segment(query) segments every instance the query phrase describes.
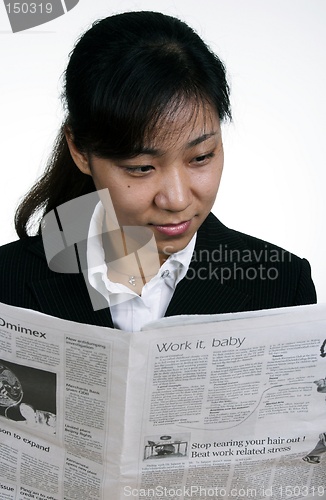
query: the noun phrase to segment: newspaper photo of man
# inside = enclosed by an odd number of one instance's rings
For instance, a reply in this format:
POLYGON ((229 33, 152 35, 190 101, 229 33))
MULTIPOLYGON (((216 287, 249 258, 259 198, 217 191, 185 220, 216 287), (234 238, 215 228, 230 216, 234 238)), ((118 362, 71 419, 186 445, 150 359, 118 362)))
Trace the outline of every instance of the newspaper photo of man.
POLYGON ((52 434, 56 434, 56 374, 17 364, 2 360, 0 360, 0 416, 30 427, 36 427, 43 432, 52 434))

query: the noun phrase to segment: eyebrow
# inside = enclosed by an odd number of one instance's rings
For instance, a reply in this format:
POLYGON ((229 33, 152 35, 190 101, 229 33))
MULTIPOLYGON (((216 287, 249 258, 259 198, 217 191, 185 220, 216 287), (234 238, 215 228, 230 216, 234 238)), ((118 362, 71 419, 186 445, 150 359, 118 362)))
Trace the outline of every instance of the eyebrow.
POLYGON ((217 133, 215 130, 214 132, 208 133, 198 137, 188 143, 187 143, 186 147, 187 149, 195 146, 205 141, 211 137, 218 134, 217 133))
MULTIPOLYGON (((210 133, 206 133, 190 141, 185 145, 186 149, 189 149, 203 142, 216 135, 217 135, 217 131, 214 131, 210 133)), ((160 156, 164 154, 164 151, 157 149, 149 147, 143 147, 138 151, 137 152, 137 156, 139 155, 143 155, 160 156)))

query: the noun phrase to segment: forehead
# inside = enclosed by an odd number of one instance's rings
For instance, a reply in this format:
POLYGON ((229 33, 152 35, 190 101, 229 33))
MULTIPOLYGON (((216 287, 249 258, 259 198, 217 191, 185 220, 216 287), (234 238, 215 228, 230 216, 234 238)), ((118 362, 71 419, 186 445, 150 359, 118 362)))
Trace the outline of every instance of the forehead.
POLYGON ((171 106, 164 115, 159 117, 154 126, 150 127, 144 139, 144 145, 155 148, 164 149, 174 147, 180 147, 206 134, 220 134, 220 121, 217 113, 212 106, 201 104, 185 103, 178 106, 171 106))

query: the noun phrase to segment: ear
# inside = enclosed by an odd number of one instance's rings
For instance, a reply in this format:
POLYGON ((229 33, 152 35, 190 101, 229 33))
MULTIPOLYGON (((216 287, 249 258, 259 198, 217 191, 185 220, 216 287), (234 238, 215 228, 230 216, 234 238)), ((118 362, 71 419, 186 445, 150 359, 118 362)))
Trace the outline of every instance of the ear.
POLYGON ((69 128, 65 128, 65 131, 64 131, 67 143, 71 156, 79 170, 83 173, 87 175, 92 175, 90 167, 88 158, 86 154, 79 151, 76 146, 74 142, 72 134, 69 128))

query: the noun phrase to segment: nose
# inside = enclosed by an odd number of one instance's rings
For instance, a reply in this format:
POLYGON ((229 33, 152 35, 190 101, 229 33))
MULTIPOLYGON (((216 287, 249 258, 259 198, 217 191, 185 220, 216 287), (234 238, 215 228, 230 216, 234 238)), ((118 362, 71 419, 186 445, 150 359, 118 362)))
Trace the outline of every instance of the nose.
POLYGON ((162 209, 173 212, 181 212, 187 209, 192 204, 193 197, 190 174, 184 166, 180 165, 176 165, 167 169, 162 173, 157 186, 157 192, 155 198, 155 205, 162 209))

